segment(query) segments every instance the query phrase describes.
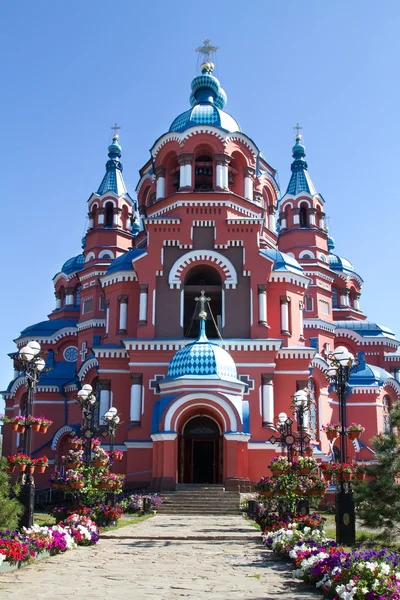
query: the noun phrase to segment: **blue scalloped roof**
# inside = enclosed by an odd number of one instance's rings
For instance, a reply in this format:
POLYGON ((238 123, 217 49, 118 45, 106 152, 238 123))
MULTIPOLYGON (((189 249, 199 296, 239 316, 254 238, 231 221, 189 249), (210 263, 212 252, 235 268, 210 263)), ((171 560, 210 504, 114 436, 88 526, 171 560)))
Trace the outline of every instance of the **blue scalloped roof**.
POLYGON ((335 321, 335 327, 339 329, 350 329, 354 331, 362 336, 371 337, 378 336, 391 337, 395 340, 395 335, 392 330, 384 326, 368 321, 351 321, 344 320, 340 321, 335 321))
POLYGON ((174 120, 168 131, 181 132, 191 127, 199 125, 212 125, 228 132, 240 132, 241 128, 235 119, 229 114, 212 104, 206 104, 202 105, 197 105, 181 114, 174 120))
POLYGON ((367 385, 383 385, 387 379, 392 378, 392 375, 382 368, 364 363, 358 371, 354 372, 350 375, 349 382, 350 385, 364 386, 367 385))
POLYGON ((295 258, 274 248, 269 248, 260 250, 261 255, 270 259, 274 261, 274 271, 288 271, 299 274, 304 273, 302 268, 295 258))
POLYGON ((62 272, 69 275, 69 274, 80 271, 83 268, 84 264, 84 256, 83 254, 79 254, 79 255, 71 258, 66 261, 63 265, 61 269, 61 273, 62 272))
POLYGON ((200 320, 200 334, 197 340, 181 349, 174 355, 169 366, 166 380, 189 377, 196 378, 203 378, 232 380, 237 381, 237 372, 235 362, 228 352, 216 344, 209 341, 205 333, 205 323, 203 319, 200 320))
POLYGON ((52 385, 59 386, 65 383, 74 379, 76 372, 76 362, 63 362, 55 362, 53 367, 48 372, 42 373, 39 380, 42 385, 52 385))
POLYGON ((65 328, 76 327, 77 320, 54 319, 36 323, 28 327, 21 331, 20 337, 33 336, 48 336, 53 334, 61 329, 65 328))
POLYGON ((134 271, 133 261, 146 254, 146 250, 142 249, 133 248, 115 259, 113 261, 108 267, 107 274, 113 273, 119 271, 134 271))

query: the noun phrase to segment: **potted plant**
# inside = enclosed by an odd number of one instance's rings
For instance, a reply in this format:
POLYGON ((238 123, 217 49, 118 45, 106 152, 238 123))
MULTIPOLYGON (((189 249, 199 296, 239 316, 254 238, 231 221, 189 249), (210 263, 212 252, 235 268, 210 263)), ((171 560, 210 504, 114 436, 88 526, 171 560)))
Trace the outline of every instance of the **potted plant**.
POLYGON ((296 460, 300 453, 300 445, 296 443, 292 445, 292 456, 293 460, 296 460))
POLYGON ((98 445, 97 445, 92 452, 92 465, 96 468, 104 467, 108 465, 109 463, 109 457, 106 451, 98 445))
POLYGON ((24 433, 25 431, 26 425, 26 421, 24 416, 16 416, 15 419, 16 425, 17 423, 17 432, 20 433, 24 433))
POLYGON ((73 438, 72 438, 70 443, 72 449, 81 449, 83 445, 83 440, 80 438, 76 436, 73 438))
POLYGON ((70 469, 66 471, 66 472, 64 480, 65 480, 65 484, 70 488, 76 490, 76 489, 80 489, 84 487, 83 473, 80 472, 73 469, 70 469))
POLYGON ((49 426, 53 425, 53 421, 48 419, 42 416, 41 421, 40 430, 39 428, 40 433, 46 433, 49 426))
POLYGON ((112 459, 115 461, 122 461, 123 457, 123 452, 119 450, 113 450, 110 454, 112 459))
POLYGON ((365 478, 367 469, 365 464, 361 463, 356 465, 354 474, 356 479, 356 480, 363 481, 365 478))
POLYGON ((280 475, 290 470, 290 463, 287 457, 285 456, 279 456, 281 457, 273 458, 269 466, 274 476, 275 475, 280 475))
POLYGON ((30 425, 32 432, 39 432, 41 427, 42 419, 39 417, 35 417, 31 415, 29 415, 27 421, 28 424, 30 425))
POLYGON ((46 455, 42 457, 32 460, 35 465, 35 467, 36 473, 40 474, 45 472, 45 470, 48 466, 49 461, 46 455))
POLYGON ((313 496, 323 496, 326 490, 327 485, 326 482, 317 476, 315 476, 310 478, 310 485, 308 493, 308 495, 313 496))
POLYGON ((5 416, 2 416, 1 419, 3 423, 9 425, 11 431, 17 431, 18 429, 18 422, 16 419, 16 417, 13 417, 9 418, 5 416))
POLYGON ((325 481, 330 482, 332 478, 333 471, 330 463, 321 463, 320 466, 322 472, 323 478, 324 476, 325 481))
POLYGON ((317 461, 315 459, 308 457, 299 457, 297 463, 299 471, 301 475, 306 475, 315 470, 318 465, 317 461))
POLYGON ((33 460, 28 460, 30 461, 26 463, 26 469, 28 473, 32 475, 35 471, 35 468, 36 466, 33 460))
MULTIPOLYGON (((353 470, 352 465, 351 465, 347 463, 335 463, 336 465, 334 471, 337 477, 338 482, 345 481, 350 481, 352 476, 353 470)), ((332 467, 333 469, 333 464, 332 467)))
POLYGON ((308 444, 303 448, 304 456, 311 457, 313 456, 314 447, 310 444, 308 444))
POLYGON ((74 469, 81 465, 81 464, 83 460, 83 450, 74 450, 70 449, 67 455, 63 455, 61 458, 62 462, 65 464, 67 469, 74 469))
POLYGON ((365 430, 365 428, 361 425, 353 422, 345 429, 346 433, 347 434, 349 439, 352 440, 359 438, 361 435, 365 430))
POLYGON ((17 466, 19 466, 20 471, 23 472, 25 471, 27 466, 30 462, 30 457, 27 455, 20 453, 18 453, 15 457, 15 461, 14 461, 17 466))
POLYGON ((17 463, 16 462, 16 456, 14 455, 9 455, 7 458, 8 464, 7 471, 8 473, 12 473, 15 471, 17 463))
POLYGON ((64 478, 61 474, 60 471, 56 470, 51 475, 49 479, 50 484, 51 484, 54 489, 60 489, 65 486, 64 478))
POLYGON ((329 441, 330 440, 334 440, 339 436, 340 426, 339 424, 333 423, 329 423, 327 424, 322 426, 322 429, 325 433, 329 441))
POLYGON ((273 484, 272 480, 268 477, 262 477, 259 482, 255 484, 255 488, 258 493, 263 496, 270 497, 273 495, 273 484))

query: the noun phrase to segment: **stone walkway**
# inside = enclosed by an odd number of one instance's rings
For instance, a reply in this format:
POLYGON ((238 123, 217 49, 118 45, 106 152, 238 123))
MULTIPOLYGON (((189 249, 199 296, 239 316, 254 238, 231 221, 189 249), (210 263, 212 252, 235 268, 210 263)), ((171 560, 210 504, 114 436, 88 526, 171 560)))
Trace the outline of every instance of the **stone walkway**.
POLYGON ((259 532, 240 516, 221 517, 159 515, 135 526, 127 526, 115 532, 109 532, 96 547, 81 548, 38 562, 17 571, 0 575, 0 599, 57 600, 119 600, 123 599, 146 600, 202 599, 223 600, 314 600, 322 597, 311 589, 293 580, 291 576, 291 565, 275 559, 274 555, 261 546, 259 532))

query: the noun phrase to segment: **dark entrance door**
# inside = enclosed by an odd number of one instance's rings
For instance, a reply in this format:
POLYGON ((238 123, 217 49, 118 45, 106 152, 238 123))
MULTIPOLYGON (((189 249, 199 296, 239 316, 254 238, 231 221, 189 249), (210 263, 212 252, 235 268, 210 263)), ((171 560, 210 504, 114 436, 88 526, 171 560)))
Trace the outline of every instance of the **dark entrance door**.
POLYGON ((186 425, 182 436, 180 440, 179 455, 179 480, 183 483, 207 483, 209 484, 220 483, 222 471, 222 445, 220 432, 217 423, 208 417, 202 416, 197 416, 190 420, 186 425))

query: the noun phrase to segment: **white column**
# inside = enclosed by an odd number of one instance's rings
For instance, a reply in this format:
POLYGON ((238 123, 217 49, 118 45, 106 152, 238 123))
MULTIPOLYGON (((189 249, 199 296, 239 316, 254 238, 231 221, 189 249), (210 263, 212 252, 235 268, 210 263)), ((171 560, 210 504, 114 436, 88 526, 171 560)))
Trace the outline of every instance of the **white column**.
POLYGON ((104 225, 105 214, 104 216, 105 209, 104 208, 100 208, 98 212, 98 225, 104 225))
POLYGON ((223 185, 222 186, 224 189, 228 189, 229 188, 228 181, 228 164, 223 164, 222 166, 221 164, 222 170, 222 181, 223 185))
POLYGON ((275 215, 276 211, 274 206, 269 206, 268 209, 268 229, 274 233, 276 233, 276 217, 275 215))
POLYGON ((122 295, 118 297, 119 303, 119 332, 126 332, 127 328, 127 316, 128 300, 128 296, 126 295, 122 295))
POLYGON ((360 310, 360 295, 358 294, 355 294, 353 302, 355 311, 356 310, 360 310))
POLYGON ((299 336, 301 340, 304 340, 304 327, 303 316, 304 304, 303 302, 299 302, 299 336))
POLYGON ((90 213, 89 216, 89 221, 88 228, 90 229, 94 227, 94 220, 90 213))
POLYGON ((326 228, 325 227, 325 214, 323 213, 320 214, 319 223, 319 227, 322 229, 326 228))
POLYGON ((186 182, 186 174, 187 176, 186 170, 186 166, 185 164, 181 164, 179 170, 179 188, 181 188, 186 187, 187 183, 186 182))
POLYGON ((267 285, 258 285, 258 297, 259 319, 259 325, 267 326, 267 285))
POLYGON ((216 165, 216 187, 218 188, 222 188, 224 187, 223 182, 223 177, 222 164, 218 163, 216 165))
POLYGON ((110 395, 111 397, 110 381, 99 381, 100 391, 99 417, 100 423, 102 423, 102 418, 107 411, 110 407, 110 395))
POLYGON ((312 226, 312 225, 315 226, 316 224, 316 210, 315 208, 311 208, 308 210, 309 220, 309 225, 312 226))
POLYGON ((113 221, 114 225, 116 226, 120 226, 120 215, 122 211, 122 210, 118 208, 114 208, 113 221))
POLYGON ((55 294, 56 299, 55 308, 57 310, 61 308, 62 306, 62 300, 60 292, 55 294))
POLYGON ((74 291, 72 288, 68 288, 65 290, 66 294, 65 299, 65 304, 69 306, 73 306, 74 304, 74 291))
POLYGON ((289 304, 290 298, 287 296, 283 296, 280 298, 281 304, 280 303, 281 315, 281 333, 286 334, 290 334, 289 325, 289 304))
POLYGON ((139 324, 143 325, 147 323, 147 315, 148 293, 148 286, 146 285, 140 285, 139 309, 139 324))
POLYGON ((340 292, 340 306, 341 308, 350 306, 349 305, 349 302, 348 293, 347 289, 341 289, 340 292))
POLYGON ((131 374, 131 383, 130 406, 130 421, 134 423, 140 423, 141 419, 141 413, 142 391, 142 374, 131 374))
POLYGON ((109 332, 109 322, 110 314, 109 301, 107 301, 106 306, 106 329, 105 333, 108 334, 109 332))
POLYGON ((283 212, 281 212, 279 216, 280 218, 280 224, 281 230, 282 230, 287 228, 286 217, 285 213, 283 212))
POLYGON ((264 426, 266 425, 273 424, 274 420, 274 397, 273 374, 262 374, 262 422, 264 426))
POLYGON ((398 369, 395 374, 395 379, 400 382, 400 370, 398 369))
POLYGON ((165 177, 161 176, 157 178, 156 187, 156 198, 157 200, 162 199, 165 197, 165 177))
POLYGON ((253 182, 252 178, 248 175, 246 175, 244 179, 244 195, 246 199, 253 200, 253 182))
POLYGON ((292 210, 293 218, 293 225, 299 225, 300 223, 300 210, 299 208, 295 208, 292 210))
POLYGON ((185 186, 191 188, 192 188, 192 164, 193 163, 189 162, 184 165, 185 175, 185 186))

